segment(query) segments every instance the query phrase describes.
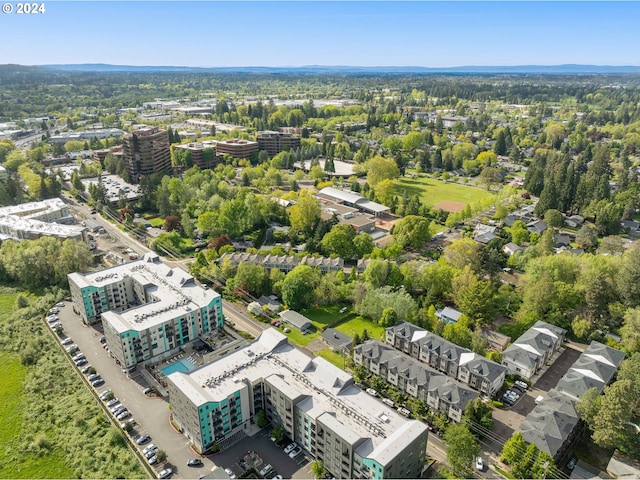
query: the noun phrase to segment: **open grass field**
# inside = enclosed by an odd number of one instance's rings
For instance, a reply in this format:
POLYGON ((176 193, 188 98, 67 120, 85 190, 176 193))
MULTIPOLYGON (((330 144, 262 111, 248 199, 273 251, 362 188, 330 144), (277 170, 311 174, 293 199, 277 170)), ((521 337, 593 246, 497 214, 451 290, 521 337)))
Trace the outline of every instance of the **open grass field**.
POLYGON ((369 319, 361 316, 357 316, 339 324, 335 328, 339 331, 353 338, 356 333, 361 336, 365 329, 367 330, 369 337, 381 340, 384 340, 385 336, 385 329, 381 326, 369 319))
POLYGON ((455 206, 454 212, 458 210, 461 204, 472 204, 495 196, 495 192, 490 192, 483 188, 455 183, 451 183, 427 177, 403 177, 395 180, 395 192, 398 196, 402 196, 405 192, 410 196, 418 194, 422 202, 428 206, 433 207, 440 203, 444 206, 447 205, 455 206))

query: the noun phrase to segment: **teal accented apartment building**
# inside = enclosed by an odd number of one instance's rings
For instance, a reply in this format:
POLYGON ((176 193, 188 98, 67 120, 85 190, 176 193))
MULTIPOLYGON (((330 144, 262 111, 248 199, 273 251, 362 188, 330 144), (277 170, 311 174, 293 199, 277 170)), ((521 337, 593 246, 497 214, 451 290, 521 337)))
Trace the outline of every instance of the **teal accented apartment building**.
POLYGON ((171 352, 203 335, 223 327, 222 303, 220 295, 215 291, 203 288, 187 273, 179 269, 173 269, 162 263, 158 255, 148 252, 141 260, 87 274, 73 273, 68 276, 72 299, 84 322, 88 324, 102 322, 106 339, 112 353, 123 367, 129 367, 156 357, 171 354, 171 352))
POLYGON ((311 358, 288 343, 286 337, 274 329, 268 329, 254 342, 191 372, 175 372, 168 376, 168 388, 174 421, 198 451, 206 452, 216 444, 226 444, 225 440, 242 436, 262 411, 273 426, 282 426, 286 435, 302 446, 308 456, 322 461, 325 468, 337 478, 418 478, 424 467, 428 429, 424 423, 408 419, 355 385, 352 376, 319 357, 311 358))

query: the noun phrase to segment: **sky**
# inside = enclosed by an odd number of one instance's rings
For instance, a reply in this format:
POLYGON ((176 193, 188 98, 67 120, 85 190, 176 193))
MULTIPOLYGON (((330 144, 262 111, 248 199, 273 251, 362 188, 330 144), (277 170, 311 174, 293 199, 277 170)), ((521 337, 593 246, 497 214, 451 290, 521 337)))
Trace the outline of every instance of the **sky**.
POLYGON ((15 13, 18 2, 2 0, 4 12, 8 3, 14 12, 0 14, 0 64, 11 63, 26 65, 100 63, 123 65, 224 67, 235 66, 303 66, 312 65, 445 67, 582 64, 599 65, 640 65, 640 2, 554 1, 439 2, 331 1, 244 2, 198 1, 194 2, 156 1, 131 2, 127 1, 44 1, 45 12, 27 15, 15 13))

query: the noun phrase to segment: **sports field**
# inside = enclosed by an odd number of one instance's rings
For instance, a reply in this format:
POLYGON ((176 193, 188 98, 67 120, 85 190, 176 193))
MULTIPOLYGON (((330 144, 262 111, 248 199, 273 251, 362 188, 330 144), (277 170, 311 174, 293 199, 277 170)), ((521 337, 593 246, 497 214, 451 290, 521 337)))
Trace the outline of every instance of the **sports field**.
POLYGON ((457 211, 461 210, 468 204, 472 204, 495 196, 495 192, 490 192, 484 188, 443 181, 427 177, 403 177, 395 180, 395 192, 400 198, 405 192, 410 196, 419 195, 422 202, 426 205, 432 207, 441 208, 448 211, 457 211))

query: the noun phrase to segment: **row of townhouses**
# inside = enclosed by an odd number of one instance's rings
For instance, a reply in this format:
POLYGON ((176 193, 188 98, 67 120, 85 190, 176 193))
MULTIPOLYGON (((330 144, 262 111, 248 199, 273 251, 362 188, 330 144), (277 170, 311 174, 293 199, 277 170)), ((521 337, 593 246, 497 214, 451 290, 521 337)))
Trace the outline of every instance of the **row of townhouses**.
POLYGON ((323 272, 343 270, 344 266, 344 260, 340 258, 317 257, 305 256, 301 258, 295 256, 279 255, 267 255, 243 253, 226 253, 221 256, 219 261, 222 262, 226 259, 235 264, 246 262, 258 264, 267 269, 275 268, 284 272, 292 271, 296 266, 305 264, 319 269, 323 272))
POLYGON ((355 364, 364 366, 367 371, 379 376, 396 387, 402 392, 424 401, 433 411, 446 413, 447 417, 459 423, 468 401, 474 401, 480 394, 445 375, 433 370, 416 359, 399 352, 394 348, 376 340, 370 339, 354 348, 353 357, 355 364))
POLYGON ((157 254, 147 252, 142 259, 96 272, 84 274, 74 273, 68 275, 71 294, 75 306, 85 323, 93 324, 101 321, 110 351, 123 367, 129 367, 152 359, 157 360, 176 352, 180 347, 203 335, 223 327, 222 302, 219 293, 199 286, 192 276, 180 269, 173 269, 161 262, 157 254))
POLYGON ((501 365, 471 351, 446 340, 439 336, 415 325, 402 321, 393 326, 386 329, 386 343, 428 365, 432 368, 490 397, 501 389, 505 379, 506 368, 501 365))
POLYGON ((559 327, 542 321, 538 321, 509 346, 503 353, 502 364, 507 367, 509 373, 519 376, 527 380, 529 380, 542 369, 545 365, 561 347, 565 338, 566 330, 559 327))
POLYGON ((428 431, 425 423, 408 419, 356 386, 351 376, 320 357, 312 358, 289 344, 286 337, 276 329, 267 329, 254 342, 223 357, 188 373, 176 372, 168 376, 168 387, 174 420, 197 449, 203 452, 226 439, 241 437, 262 410, 274 426, 282 426, 286 435, 303 447, 308 455, 323 462, 324 467, 337 478, 419 478, 424 464, 428 431))
POLYGON ((591 388, 595 388, 601 394, 603 389, 612 382, 619 367, 625 356, 623 352, 594 341, 589 346, 560 380, 555 388, 549 391, 547 396, 535 406, 522 423, 519 428, 525 441, 536 444, 539 449, 549 454, 558 463, 564 460, 571 446, 581 430, 580 414, 576 410, 575 406, 581 397, 591 388))

